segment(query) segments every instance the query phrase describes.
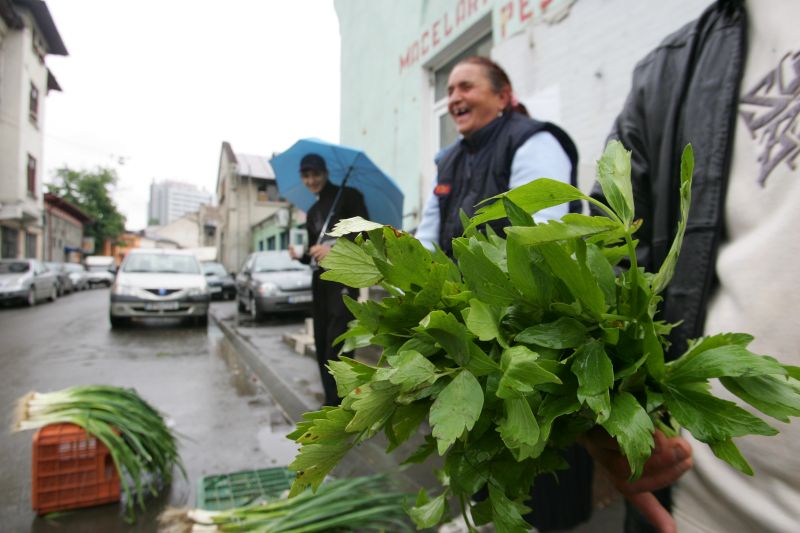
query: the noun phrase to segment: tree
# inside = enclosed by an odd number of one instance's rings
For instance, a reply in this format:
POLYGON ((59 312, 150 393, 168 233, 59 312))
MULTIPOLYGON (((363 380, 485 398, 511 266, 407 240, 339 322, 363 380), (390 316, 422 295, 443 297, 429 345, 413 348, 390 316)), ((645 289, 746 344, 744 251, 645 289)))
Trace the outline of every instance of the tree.
POLYGON ((85 229, 85 234, 94 238, 99 247, 107 240, 115 241, 124 232, 126 219, 118 210, 116 205, 111 196, 111 192, 118 182, 116 170, 104 167, 98 167, 92 171, 82 170, 74 170, 67 167, 60 167, 55 174, 55 183, 47 184, 48 191, 72 203, 77 206, 94 220, 85 229))

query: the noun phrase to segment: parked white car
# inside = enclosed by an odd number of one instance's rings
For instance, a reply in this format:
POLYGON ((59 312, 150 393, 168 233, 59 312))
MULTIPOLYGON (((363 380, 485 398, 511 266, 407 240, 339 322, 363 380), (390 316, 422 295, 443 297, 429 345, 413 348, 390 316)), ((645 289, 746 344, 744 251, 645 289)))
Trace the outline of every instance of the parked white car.
POLYGON ((15 301, 25 303, 31 307, 39 301, 47 299, 54 302, 58 295, 58 286, 56 274, 48 270, 40 261, 33 259, 2 259, 0 263, 0 302, 8 302, 15 301))
POLYGON ((64 266, 68 274, 75 291, 84 290, 89 287, 88 280, 88 273, 84 265, 77 263, 65 263, 64 266))
POLYGON ((204 274, 197 259, 193 254, 179 250, 155 249, 135 249, 130 251, 122 263, 111 289, 109 318, 112 327, 120 327, 128 324, 133 317, 152 317, 163 318, 172 317, 191 318, 199 325, 206 326, 210 298, 204 274))

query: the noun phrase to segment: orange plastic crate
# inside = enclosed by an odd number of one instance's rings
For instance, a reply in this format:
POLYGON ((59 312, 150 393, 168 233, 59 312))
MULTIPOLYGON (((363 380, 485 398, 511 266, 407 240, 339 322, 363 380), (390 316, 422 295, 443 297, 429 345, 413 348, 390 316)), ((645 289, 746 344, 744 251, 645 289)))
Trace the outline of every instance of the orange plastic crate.
POLYGON ((89 435, 81 428, 73 424, 54 424, 43 427, 34 434, 32 453, 33 461, 32 504, 33 510, 41 514, 120 501, 120 480, 109 450, 101 441, 89 435))

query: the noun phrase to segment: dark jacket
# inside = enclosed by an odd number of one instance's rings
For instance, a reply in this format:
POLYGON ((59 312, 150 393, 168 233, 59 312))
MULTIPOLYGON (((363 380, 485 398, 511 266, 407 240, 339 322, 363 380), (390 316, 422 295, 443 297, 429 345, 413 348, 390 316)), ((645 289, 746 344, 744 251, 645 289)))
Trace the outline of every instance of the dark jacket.
MULTIPOLYGON (((326 218, 332 206, 340 187, 328 181, 325 186, 320 192, 318 199, 307 212, 306 225, 309 248, 317 244, 326 218)), ((345 187, 334 212, 325 231, 330 232, 341 219, 359 216, 368 220, 368 215, 362 194, 358 191, 349 187, 345 187)), ((299 261, 310 264, 311 257, 307 251, 299 261)))
MULTIPOLYGON (((476 210, 476 204, 489 197, 508 191, 512 161, 517 150, 532 136, 543 131, 551 133, 559 142, 572 163, 572 185, 576 184, 578 153, 573 141, 562 129, 553 124, 536 121, 516 112, 507 112, 476 132, 467 139, 463 139, 448 149, 437 163, 438 171, 437 186, 434 193, 438 196, 440 211, 440 227, 438 242, 446 254, 452 255, 451 240, 462 235, 463 229, 458 212, 463 209, 468 216, 472 216, 476 210)), ((509 222, 505 219, 491 224, 497 233, 509 222)))
MULTIPOLYGON (((746 51, 746 15, 741 1, 721 0, 708 8, 700 17, 669 36, 635 67, 631 91, 610 135, 610 139, 619 139, 632 153, 632 176, 636 214, 644 222, 636 237, 640 240, 637 257, 640 265, 655 273, 669 251, 679 219, 679 183, 681 154, 686 144, 693 144, 695 160, 690 214, 682 249, 674 276, 664 295, 662 318, 671 323, 683 321, 672 333, 668 358, 674 358, 685 352, 687 340, 702 336, 708 301, 715 284, 715 265, 718 248, 724 232, 724 203, 730 169, 736 114, 746 51)), ((602 197, 597 184, 592 196, 602 197)))

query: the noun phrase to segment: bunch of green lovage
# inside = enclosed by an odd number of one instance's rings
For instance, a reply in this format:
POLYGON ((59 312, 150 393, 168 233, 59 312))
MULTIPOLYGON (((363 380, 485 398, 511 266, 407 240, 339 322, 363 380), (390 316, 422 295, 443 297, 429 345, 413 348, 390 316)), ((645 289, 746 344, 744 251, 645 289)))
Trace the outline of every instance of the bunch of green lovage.
POLYGON ((656 319, 661 297, 674 272, 689 213, 694 158, 690 145, 683 151, 680 181, 680 219, 673 244, 658 273, 647 272, 637 265, 633 195, 630 177, 630 155, 619 142, 610 142, 598 163, 597 176, 608 205, 586 196, 572 186, 545 178, 487 200, 471 219, 464 218, 465 235, 453 240, 455 262, 440 251, 429 252, 412 235, 360 219, 343 220, 333 234, 362 233, 354 240, 340 239, 323 262, 324 278, 355 287, 381 286, 390 294, 381 301, 345 301, 355 318, 342 338, 346 351, 373 344, 383 349, 376 367, 345 357, 330 363, 342 405, 307 414, 290 437, 302 446, 290 468, 296 472, 292 494, 317 486, 352 447, 384 431, 391 451, 418 432, 425 433, 425 442, 406 462, 422 462, 435 452, 445 458, 439 475, 443 490, 433 498, 422 489, 410 514, 418 527, 432 527, 447 517, 447 498, 457 498, 469 526, 492 522, 499 533, 529 530, 522 516, 534 477, 566 466, 560 452, 593 427, 600 426, 617 441, 630 466, 632 481, 640 476, 653 449, 655 428, 674 436, 681 425, 722 459, 748 475, 753 472, 732 440, 746 434, 773 435, 778 432, 759 417, 710 393, 708 380, 717 377, 728 390, 763 413, 782 421, 800 415, 800 370, 746 349, 753 337, 738 332, 694 340, 681 358, 665 364, 666 337, 672 326, 656 319), (598 206, 607 216, 566 215, 560 220, 535 225, 531 215, 539 210, 574 200, 585 200, 598 206), (477 227, 506 216, 510 221, 505 238, 477 227), (484 488, 489 497, 477 504, 469 498, 484 488), (617 268, 623 259, 630 267, 617 268))

